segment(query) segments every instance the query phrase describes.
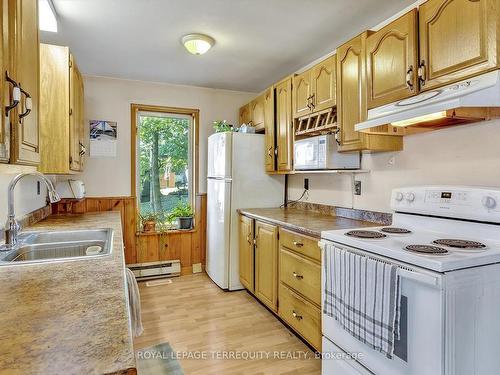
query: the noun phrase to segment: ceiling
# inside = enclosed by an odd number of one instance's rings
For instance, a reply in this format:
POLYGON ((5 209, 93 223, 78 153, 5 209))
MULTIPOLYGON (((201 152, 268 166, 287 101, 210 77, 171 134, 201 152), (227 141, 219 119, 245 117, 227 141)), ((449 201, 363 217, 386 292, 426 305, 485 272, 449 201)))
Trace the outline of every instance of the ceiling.
POLYGON ((295 71, 333 50, 343 42, 367 28, 373 27, 411 4, 416 0, 53 0, 59 20, 59 33, 41 32, 41 41, 69 46, 74 54, 81 70, 85 74, 139 80, 180 84, 254 92, 259 92, 282 77, 295 71), (194 32, 206 33, 216 40, 215 46, 203 56, 190 55, 180 43, 182 35, 194 32))

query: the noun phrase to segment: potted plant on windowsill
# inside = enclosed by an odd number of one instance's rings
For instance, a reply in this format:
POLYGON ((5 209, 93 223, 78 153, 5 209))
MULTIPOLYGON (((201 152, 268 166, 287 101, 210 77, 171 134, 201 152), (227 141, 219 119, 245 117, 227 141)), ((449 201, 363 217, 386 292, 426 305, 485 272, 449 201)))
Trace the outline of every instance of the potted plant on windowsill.
POLYGON ((179 202, 177 206, 173 209, 169 216, 169 221, 173 221, 177 219, 178 223, 178 228, 181 230, 189 230, 193 228, 193 211, 191 206, 189 203, 179 202))
POLYGON ((158 214, 154 212, 153 212, 142 215, 140 215, 143 232, 149 233, 157 231, 156 230, 156 226, 158 219, 158 214))

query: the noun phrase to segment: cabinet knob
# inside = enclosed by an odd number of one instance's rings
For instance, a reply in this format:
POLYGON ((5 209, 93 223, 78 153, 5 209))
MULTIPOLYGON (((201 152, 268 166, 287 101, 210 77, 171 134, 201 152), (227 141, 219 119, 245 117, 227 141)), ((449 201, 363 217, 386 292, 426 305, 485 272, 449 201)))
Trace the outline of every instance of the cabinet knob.
POLYGON ((303 247, 303 243, 302 242, 294 241, 293 240, 293 244, 297 247, 303 247))
POLYGON ((300 275, 295 272, 292 273, 292 274, 295 278, 299 280, 303 279, 303 275, 300 275))
POLYGON ((297 319, 298 320, 302 320, 303 318, 303 317, 293 310, 292 309, 292 313, 293 317, 297 319))
POLYGON ((423 86, 425 85, 426 77, 426 69, 425 62, 426 61, 422 60, 418 68, 418 75, 421 86, 423 86))
POLYGON ((414 76, 414 70, 413 65, 410 65, 410 66, 406 73, 406 82, 407 88, 411 91, 413 91, 414 85, 413 86, 414 76))

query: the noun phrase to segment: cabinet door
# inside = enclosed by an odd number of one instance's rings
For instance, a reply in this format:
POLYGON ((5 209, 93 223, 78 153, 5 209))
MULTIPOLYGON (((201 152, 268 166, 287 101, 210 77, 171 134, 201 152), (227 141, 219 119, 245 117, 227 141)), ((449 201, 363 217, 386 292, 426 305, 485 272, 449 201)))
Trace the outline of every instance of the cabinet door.
POLYGON ((354 130, 354 125, 365 119, 367 114, 366 101, 366 83, 364 71, 364 45, 366 41, 366 33, 364 33, 338 48, 337 55, 337 83, 338 121, 340 128, 340 136, 341 150, 358 150, 363 148, 363 134, 354 130))
POLYGON ((292 89, 292 82, 291 78, 279 83, 276 87, 276 118, 277 140, 277 167, 278 171, 292 171, 293 139, 293 127, 291 107, 292 89))
POLYGON ((70 169, 73 171, 80 171, 81 167, 80 158, 80 130, 81 126, 80 121, 80 90, 79 73, 74 60, 73 55, 70 55, 70 89, 69 128, 69 150, 70 152, 69 157, 70 169))
POLYGON ((373 108, 410 97, 416 94, 418 90, 417 71, 418 67, 417 34, 417 10, 414 9, 367 38, 367 78, 368 108, 373 108))
POLYGON ((499 64, 499 46, 500 4, 498 0, 430 0, 420 6, 419 11, 419 32, 422 81, 422 90, 427 90, 483 72, 497 68, 499 64))
POLYGON ((278 277, 277 270, 278 248, 278 227, 257 221, 255 223, 255 295, 267 306, 274 311, 277 311, 277 285, 278 277))
POLYGON ((254 237, 253 232, 253 220, 240 214, 239 221, 239 269, 240 281, 245 288, 254 293, 254 246, 253 241, 254 237))
POLYGON ((240 108, 239 113, 239 125, 246 124, 248 125, 251 121, 251 116, 250 103, 248 103, 240 108))
POLYGON ((336 105, 336 81, 335 64, 336 58, 334 54, 312 68, 311 74, 312 86, 312 100, 311 100, 314 111, 322 110, 336 105))
POLYGON ((38 110, 39 100, 39 45, 38 22, 38 0, 9 0, 9 16, 13 23, 10 28, 12 36, 10 40, 13 53, 13 77, 20 84, 22 89, 32 97, 32 108, 29 114, 26 108, 26 95, 22 95, 22 99, 11 117, 13 133, 12 148, 13 153, 12 162, 36 165, 40 162, 39 145, 38 110))
POLYGON ((307 71, 295 76, 293 79, 293 92, 292 96, 293 104, 293 116, 294 118, 302 116, 307 114, 311 112, 310 105, 310 99, 312 94, 311 79, 311 71, 309 70, 307 71))
POLYGON ((275 112, 274 87, 267 89, 264 95, 264 116, 265 138, 265 143, 266 147, 265 152, 265 168, 266 172, 273 172, 276 170, 275 163, 275 149, 276 145, 275 136, 275 112))
POLYGON ((78 130, 79 138, 80 162, 80 171, 84 170, 85 159, 87 150, 86 146, 88 137, 85 124, 84 99, 84 85, 83 78, 79 70, 77 70, 78 84, 77 92, 78 94, 78 99, 76 105, 78 109, 78 120, 79 126, 78 130))
POLYGON ((264 110, 264 95, 261 95, 256 98, 250 103, 251 110, 252 124, 256 129, 257 131, 264 130, 264 119, 265 115, 264 110))
POLYGON ((6 8, 5 10, 5 1, 0 1, 0 30, 2 30, 2 35, 0 38, 0 65, 2 69, 0 71, 0 147, 0 162, 8 162, 9 158, 10 142, 10 128, 5 116, 5 106, 9 105, 10 95, 9 88, 5 81, 5 70, 8 70, 8 42, 7 38, 8 34, 8 13, 6 8))

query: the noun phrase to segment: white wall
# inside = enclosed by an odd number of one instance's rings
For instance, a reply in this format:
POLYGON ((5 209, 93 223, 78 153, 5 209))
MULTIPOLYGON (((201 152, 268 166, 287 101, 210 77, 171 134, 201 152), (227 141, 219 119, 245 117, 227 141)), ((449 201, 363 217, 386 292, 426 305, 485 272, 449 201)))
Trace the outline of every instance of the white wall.
POLYGON ((88 196, 127 196, 131 194, 130 170, 131 114, 130 109, 130 103, 176 107, 194 108, 200 110, 200 135, 199 152, 200 156, 199 179, 199 192, 206 192, 206 159, 207 137, 213 132, 212 125, 213 120, 226 120, 234 124, 238 123, 238 108, 250 100, 257 94, 187 86, 85 76, 85 116, 87 125, 89 120, 103 120, 116 121, 118 125, 117 158, 87 158, 86 162, 85 171, 79 178, 84 180, 88 196))
POLYGON ((309 202, 347 207, 372 210, 390 212, 389 202, 391 189, 402 186, 437 184, 491 186, 500 188, 500 119, 476 124, 465 125, 404 137, 404 152, 362 154, 362 168, 369 169, 370 173, 356 175, 356 179, 362 182, 362 196, 352 196, 351 191, 351 180, 349 175, 300 175, 290 176, 289 183, 290 199, 296 199, 302 193, 304 176, 309 178, 310 187, 309 202), (389 161, 394 156, 395 164, 390 166, 389 161))
MULTIPOLYGON (((16 217, 19 217, 45 206, 46 202, 47 192, 44 184, 42 182, 40 195, 37 195, 37 189, 36 178, 28 176, 18 182, 14 192, 15 202, 15 209, 16 217)), ((18 173, 10 173, 0 172, 0 228, 3 228, 7 217, 7 196, 8 186, 10 182, 18 173)), ((2 234, 0 234, 0 238, 3 238, 2 234)))

